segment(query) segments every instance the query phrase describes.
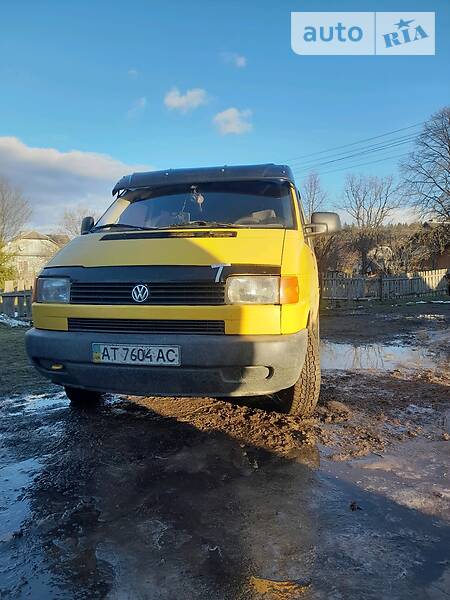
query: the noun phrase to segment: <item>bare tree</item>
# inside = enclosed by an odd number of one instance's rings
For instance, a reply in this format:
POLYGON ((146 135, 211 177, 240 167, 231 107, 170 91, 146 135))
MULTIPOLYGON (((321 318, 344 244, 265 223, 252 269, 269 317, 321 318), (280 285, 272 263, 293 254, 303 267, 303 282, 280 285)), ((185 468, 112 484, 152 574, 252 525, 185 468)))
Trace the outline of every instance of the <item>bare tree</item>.
POLYGON ((28 202, 23 196, 20 190, 12 186, 6 178, 0 177, 0 242, 6 243, 15 237, 23 228, 31 216, 31 208, 28 202))
MULTIPOLYGON (((313 244, 318 266, 319 273, 323 273, 330 269, 338 269, 340 242, 339 235, 328 235, 315 238, 313 244)), ((312 213, 322 208, 327 201, 328 197, 327 193, 322 187, 318 173, 313 171, 306 178, 301 190, 302 204, 304 208, 307 221, 310 221, 312 213)))
POLYGON ((362 273, 367 272, 369 264, 368 253, 376 245, 382 226, 391 215, 394 210, 401 205, 399 189, 391 176, 383 177, 378 177, 349 174, 346 179, 344 190, 343 208, 354 221, 354 225, 349 228, 349 242, 351 247, 358 252, 360 260, 362 273))
POLYGON ((414 150, 401 166, 404 182, 405 192, 409 195, 413 205, 418 209, 420 214, 426 218, 430 217, 442 221, 450 221, 450 106, 446 106, 433 115, 425 125, 422 132, 417 138, 414 150))
POLYGON ((0 290, 2 289, 4 284, 5 280, 12 279, 15 274, 15 270, 11 263, 13 256, 10 252, 8 252, 4 244, 0 239, 0 290))
POLYGON ((65 209, 62 217, 59 223, 59 231, 62 233, 67 235, 71 238, 80 235, 80 228, 82 219, 86 216, 93 216, 95 221, 100 217, 100 213, 84 206, 80 205, 73 208, 69 208, 65 209))
POLYGON ((339 232, 335 234, 319 236, 314 239, 314 250, 316 257, 319 274, 323 274, 330 270, 334 271, 340 269, 340 263, 342 243, 342 237, 339 232))
POLYGON ((323 207, 327 199, 327 192, 322 188, 319 176, 317 172, 311 172, 307 177, 301 189, 302 203, 306 213, 306 217, 308 221, 310 220, 312 213, 323 207))

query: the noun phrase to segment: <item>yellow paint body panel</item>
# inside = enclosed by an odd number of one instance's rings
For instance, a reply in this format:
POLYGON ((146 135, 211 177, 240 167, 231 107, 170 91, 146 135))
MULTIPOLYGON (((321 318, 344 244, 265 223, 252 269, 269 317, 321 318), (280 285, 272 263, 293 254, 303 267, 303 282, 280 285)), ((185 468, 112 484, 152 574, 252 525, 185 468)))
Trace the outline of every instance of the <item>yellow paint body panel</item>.
POLYGON ((280 334, 280 306, 234 306, 230 305, 218 306, 152 306, 116 305, 112 306, 98 305, 44 304, 34 303, 32 308, 34 325, 37 329, 62 330, 68 330, 67 318, 108 318, 139 319, 174 319, 201 320, 206 319, 225 320, 226 334, 280 334))
POLYGON ((193 238, 139 239, 136 233, 137 239, 104 241, 100 239, 111 232, 95 233, 75 238, 51 259, 46 266, 50 267, 61 266, 83 266, 170 265, 208 265, 220 263, 280 265, 285 231, 280 229, 253 230, 243 229, 237 231, 237 237, 193 238))
POLYGON ((287 230, 285 239, 281 275, 297 275, 299 283, 299 302, 295 304, 289 304, 281 306, 281 333, 286 334, 294 333, 306 327, 310 318, 313 323, 317 319, 319 304, 319 290, 317 266, 313 251, 305 241, 301 231, 287 230))

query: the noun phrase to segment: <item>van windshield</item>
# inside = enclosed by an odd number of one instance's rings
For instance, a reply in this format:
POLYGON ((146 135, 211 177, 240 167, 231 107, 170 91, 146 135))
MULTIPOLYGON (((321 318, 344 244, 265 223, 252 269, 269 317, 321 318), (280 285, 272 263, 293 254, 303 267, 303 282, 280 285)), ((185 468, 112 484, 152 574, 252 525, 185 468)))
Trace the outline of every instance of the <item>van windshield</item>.
POLYGON ((127 191, 117 198, 97 223, 93 231, 98 228, 116 227, 146 229, 180 227, 234 227, 257 228, 294 228, 293 202, 289 183, 281 181, 236 181, 234 182, 217 182, 185 184, 127 191))

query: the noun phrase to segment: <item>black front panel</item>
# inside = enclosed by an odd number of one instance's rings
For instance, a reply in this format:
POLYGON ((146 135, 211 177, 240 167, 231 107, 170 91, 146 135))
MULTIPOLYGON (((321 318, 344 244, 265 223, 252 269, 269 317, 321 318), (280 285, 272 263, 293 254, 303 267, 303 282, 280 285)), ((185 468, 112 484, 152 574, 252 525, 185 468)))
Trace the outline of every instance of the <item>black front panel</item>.
POLYGON ((79 266, 67 267, 46 267, 41 273, 40 277, 69 277, 71 281, 71 304, 119 305, 224 305, 225 283, 228 276, 235 275, 280 275, 280 267, 271 265, 235 265, 206 265, 202 266, 178 265, 83 267, 79 266), (133 287, 143 283, 148 289, 148 294, 143 302, 136 302, 132 295, 133 287))
MULTIPOLYGON (((69 277, 73 283, 96 283, 101 284, 109 282, 160 283, 215 282, 219 265, 142 265, 136 266, 132 265, 120 266, 89 267, 75 266, 45 267, 39 276, 44 277, 69 277)), ((280 266, 268 265, 238 264, 224 265, 220 275, 220 281, 224 282, 228 276, 239 274, 256 274, 279 275, 281 271, 280 266)))
POLYGON ((138 333, 173 334, 225 334, 225 326, 224 321, 218 320, 173 320, 127 319, 75 318, 68 318, 68 330, 79 332, 90 332, 138 333))
MULTIPOLYGON (((224 305, 225 283, 186 282, 184 283, 146 283, 148 291, 148 298, 139 304, 147 305, 224 305)), ((113 305, 117 304, 124 305, 131 304, 135 305, 137 301, 133 300, 132 291, 137 283, 122 283, 118 282, 104 283, 80 283, 76 282, 71 285, 71 304, 102 304, 113 305)))

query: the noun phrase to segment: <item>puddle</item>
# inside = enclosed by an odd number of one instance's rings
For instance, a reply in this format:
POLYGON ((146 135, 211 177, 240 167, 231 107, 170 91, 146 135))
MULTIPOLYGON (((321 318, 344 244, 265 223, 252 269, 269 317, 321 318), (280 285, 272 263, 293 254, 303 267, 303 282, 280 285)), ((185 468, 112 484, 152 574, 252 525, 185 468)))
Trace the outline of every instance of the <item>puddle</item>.
POLYGON ((19 530, 22 523, 29 515, 29 501, 22 497, 26 487, 40 467, 39 461, 32 459, 28 459, 12 465, 8 465, 0 469, 0 480, 2 487, 0 498, 0 541, 6 541, 10 539, 13 534, 19 530))
POLYGON ((345 481, 356 483, 361 491, 373 490, 380 496, 387 497, 398 505, 403 506, 421 513, 448 520, 448 503, 450 499, 450 489, 447 478, 448 460, 447 442, 437 439, 432 440, 416 438, 390 449, 382 455, 371 454, 345 462, 322 460, 322 467, 324 472, 345 481))
POLYGON ((17 416, 23 416, 30 413, 37 413, 46 412, 63 409, 65 409, 70 405, 64 391, 58 391, 53 393, 33 394, 20 394, 1 398, 2 409, 5 410, 10 417, 17 416))
POLYGON ((379 370, 383 371, 397 369, 435 369, 440 362, 424 348, 394 344, 381 344, 355 345, 345 343, 338 343, 321 340, 321 365, 323 369, 350 370, 379 370))

